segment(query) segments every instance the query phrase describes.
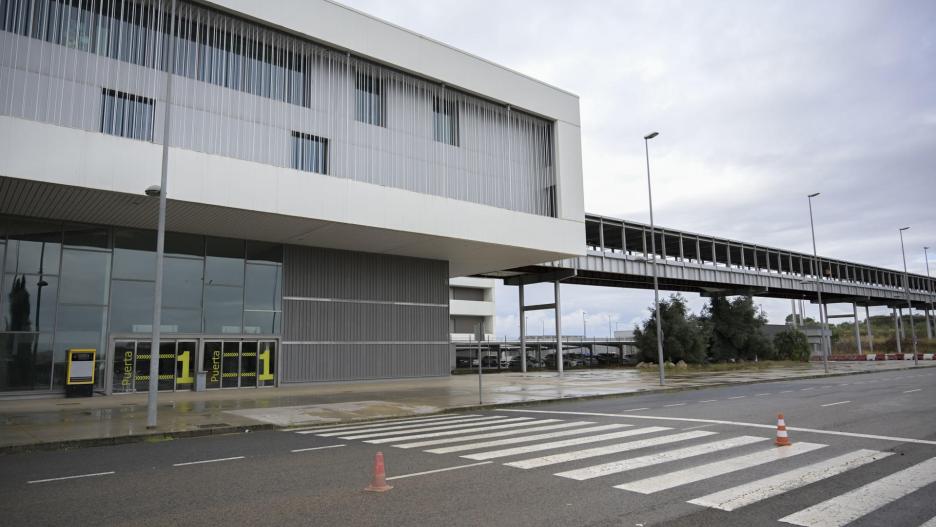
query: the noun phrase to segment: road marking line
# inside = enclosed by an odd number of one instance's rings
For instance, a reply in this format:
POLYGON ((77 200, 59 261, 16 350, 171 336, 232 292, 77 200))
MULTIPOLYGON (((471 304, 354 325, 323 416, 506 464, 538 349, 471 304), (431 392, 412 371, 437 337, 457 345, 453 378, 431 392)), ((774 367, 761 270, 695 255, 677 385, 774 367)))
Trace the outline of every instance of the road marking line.
POLYGON ((778 393, 791 393, 795 390, 783 390, 785 391, 781 391, 778 393))
POLYGON ((316 426, 303 426, 283 429, 283 431, 302 431, 308 433, 338 431, 379 426, 387 424, 399 424, 442 421, 467 417, 475 417, 479 414, 442 414, 444 415, 428 418, 410 418, 392 419, 373 421, 365 423, 352 424, 330 427, 327 423, 316 426))
POLYGON ((734 457, 698 466, 672 472, 615 486, 616 488, 644 494, 650 494, 676 487, 715 477, 771 462, 780 460, 826 447, 828 445, 802 442, 798 442, 786 447, 773 447, 749 454, 734 457))
POLYGON ((173 466, 183 466, 199 464, 211 463, 243 459, 246 457, 244 456, 236 456, 238 457, 233 457, 214 459, 189 462, 179 463, 174 464, 173 466))
POLYGON ((850 384, 848 383, 843 383, 839 384, 839 386, 847 386, 850 384))
POLYGON ((637 408, 625 410, 622 411, 642 411, 650 409, 646 407, 642 407, 644 408, 637 408))
POLYGON ((50 478, 37 480, 27 481, 27 484, 33 484, 73 479, 92 477, 115 474, 113 470, 108 472, 94 473, 61 477, 55 478, 50 478))
POLYGON ((665 405, 662 407, 674 407, 683 406, 687 404, 685 403, 674 403, 676 404, 671 404, 665 405))
MULTIPOLYGON (((707 419, 657 416, 652 416, 633 414, 617 414, 593 412, 581 412, 559 411, 512 409, 499 409, 500 412, 522 412, 567 415, 608 417, 617 418, 642 419, 668 421, 693 422, 769 429, 776 430, 776 424, 766 424, 707 419)), ((910 438, 856 433, 788 426, 787 431, 794 431, 829 435, 883 440, 897 442, 931 445, 936 445, 936 441, 910 438)))
POLYGON ((633 425, 615 424, 597 426, 557 432, 553 432, 528 436, 475 443, 465 444, 426 450, 426 452, 438 454, 457 452, 468 450, 474 450, 486 448, 535 441, 543 439, 550 439, 575 435, 580 435, 592 432, 596 432, 619 429, 633 425))
POLYGON ((556 476, 577 480, 585 480, 623 472, 636 469, 711 453, 767 440, 769 438, 750 436, 740 436, 727 439, 663 452, 634 458, 620 460, 568 471, 557 473, 556 476))
POLYGON ((755 394, 755 396, 767 396, 772 394, 770 393, 758 393, 760 394, 755 394))
POLYGON ((516 422, 517 419, 512 418, 508 419, 490 420, 482 422, 476 422, 438 425, 404 430, 384 430, 356 431, 347 436, 344 432, 340 437, 342 439, 366 439, 378 437, 393 436, 399 436, 403 435, 454 429, 465 429, 482 425, 512 422, 516 422))
POLYGON ((913 390, 909 390, 902 392, 905 393, 912 393, 922 391, 922 389, 911 389, 913 390))
POLYGON ((747 396, 735 396, 733 397, 728 397, 729 400, 745 398, 747 396))
MULTIPOLYGON (((517 422, 470 428, 437 432, 422 433, 422 434, 387 437, 376 439, 366 440, 365 443, 379 444, 397 441, 405 441, 437 437, 441 437, 461 434, 522 427, 545 423, 554 423, 560 421, 556 419, 546 419, 544 420, 536 420, 524 422, 517 422)), ((511 420, 497 422, 500 423, 511 420)))
POLYGON ((732 511, 740 508, 837 475, 874 461, 890 456, 893 453, 862 449, 817 463, 710 494, 688 501, 694 504, 727 511, 732 511))
POLYGON ((703 403, 714 402, 719 401, 716 399, 712 399, 708 400, 698 401, 698 403, 703 403))
POLYGON ((814 387, 810 387, 808 388, 804 388, 799 391, 806 391, 813 390, 816 388, 814 387))
POLYGON ((833 406, 850 403, 852 401, 839 401, 841 402, 830 403, 821 405, 821 407, 828 407, 833 406))
POLYGON ((298 453, 303 452, 320 450, 327 449, 337 448, 347 446, 344 444, 339 444, 337 445, 332 445, 317 447, 306 448, 291 450, 291 453, 298 453))
MULTIPOLYGON (((693 439, 713 435, 717 432, 701 431, 688 432, 617 444, 581 450, 506 463, 504 465, 524 469, 530 469, 570 461, 617 453, 693 439)), ((661 427, 661 431, 669 429, 661 427)))
POLYGON ((684 428, 681 430, 690 430, 704 428, 714 426, 713 424, 706 424, 705 425, 701 425, 690 427, 684 428))
POLYGON ((488 433, 454 437, 407 443, 396 444, 392 445, 397 448, 404 448, 404 449, 467 441, 471 441, 516 435, 526 433, 560 429, 595 424, 594 422, 584 421, 573 421, 571 422, 563 422, 559 424, 543 426, 538 426, 531 428, 519 429, 488 433))
POLYGON ((652 433, 669 430, 671 428, 663 427, 648 427, 579 438, 574 438, 566 440, 556 441, 483 452, 461 456, 467 459, 482 460, 504 457, 572 446, 576 446, 589 443, 599 442, 652 433))
POLYGON ((341 431, 322 433, 315 431, 310 431, 296 432, 299 434, 306 434, 310 433, 323 437, 327 437, 340 436, 355 433, 363 433, 383 431, 402 430, 407 430, 417 428, 423 428, 429 426, 436 426, 449 425, 455 423, 472 423, 480 421, 486 421, 497 420, 490 417, 470 417, 472 418, 457 419, 436 423, 427 423, 400 425, 386 426, 375 424, 364 428, 347 431, 341 431))
POLYGON ((493 462, 488 461, 484 462, 470 464, 451 467, 427 471, 384 478, 388 481, 406 478, 449 471, 466 468, 474 467, 489 464, 493 462))
POLYGON ((932 458, 898 472, 874 481, 856 489, 825 501, 782 518, 778 521, 806 527, 838 527, 843 526, 936 481, 936 458, 932 458))
POLYGON ((936 517, 934 517, 929 520, 920 526, 921 527, 936 527, 936 517))

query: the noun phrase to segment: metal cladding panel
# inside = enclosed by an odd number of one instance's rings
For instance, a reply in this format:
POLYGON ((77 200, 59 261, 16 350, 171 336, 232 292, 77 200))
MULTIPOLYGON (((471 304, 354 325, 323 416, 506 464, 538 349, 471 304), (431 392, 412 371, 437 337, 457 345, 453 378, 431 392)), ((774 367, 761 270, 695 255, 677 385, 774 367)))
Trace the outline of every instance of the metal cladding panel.
POLYGON ((284 259, 284 311, 282 381, 286 383, 434 376, 449 374, 451 363, 448 328, 448 262, 386 255, 307 247, 287 246, 284 259))
POLYGON ((449 375, 451 365, 451 352, 449 343, 421 344, 387 344, 386 345, 348 344, 296 344, 283 346, 283 369, 281 383, 295 383, 437 376, 449 375))
POLYGON ((287 246, 285 259, 288 263, 284 269, 284 297, 291 297, 448 305, 448 263, 444 261, 309 247, 287 246))

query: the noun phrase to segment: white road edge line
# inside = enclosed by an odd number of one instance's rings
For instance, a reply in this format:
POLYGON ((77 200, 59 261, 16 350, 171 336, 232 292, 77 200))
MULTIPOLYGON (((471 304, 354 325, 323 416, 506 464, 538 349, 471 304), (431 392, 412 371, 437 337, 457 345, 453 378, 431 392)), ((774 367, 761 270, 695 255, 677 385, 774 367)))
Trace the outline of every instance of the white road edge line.
MULTIPOLYGON (((773 424, 750 423, 722 420, 639 415, 635 414, 617 414, 593 412, 582 412, 560 411, 513 409, 498 409, 499 412, 519 412, 564 415, 593 416, 619 418, 704 423, 770 429, 775 430, 777 425, 773 424)), ((795 427, 787 427, 787 431, 794 431, 839 436, 882 440, 898 442, 931 445, 936 445, 936 441, 910 438, 845 432, 819 429, 795 427)))
POLYGON ((303 452, 320 450, 327 449, 337 448, 346 446, 346 444, 340 444, 336 445, 330 445, 326 446, 314 447, 299 449, 291 450, 291 453, 298 453, 303 452))
POLYGON ((912 389, 914 390, 909 390, 902 392, 905 393, 912 393, 922 391, 922 389, 912 389))
POLYGON ((237 457, 222 458, 216 459, 195 461, 191 462, 177 463, 172 466, 176 466, 174 467, 183 466, 210 463, 228 461, 233 460, 244 459, 246 456, 235 456, 237 457))
POLYGON ((852 401, 848 400, 845 400, 847 401, 839 401, 839 402, 824 404, 820 406, 822 407, 828 407, 833 406, 850 403, 852 401))
POLYGON ((27 481, 27 484, 45 483, 46 482, 65 480, 81 478, 92 477, 115 474, 114 470, 107 472, 96 473, 77 475, 54 478, 50 478, 37 480, 27 481))
POLYGON ((473 467, 493 463, 490 461, 483 462, 475 463, 451 467, 427 471, 385 478, 387 481, 406 478, 437 473, 460 469, 473 467))

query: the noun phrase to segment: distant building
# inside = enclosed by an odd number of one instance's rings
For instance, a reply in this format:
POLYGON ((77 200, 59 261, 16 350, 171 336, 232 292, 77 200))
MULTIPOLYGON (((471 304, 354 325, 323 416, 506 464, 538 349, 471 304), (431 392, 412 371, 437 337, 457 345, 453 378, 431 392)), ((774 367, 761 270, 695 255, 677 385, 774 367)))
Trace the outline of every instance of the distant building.
POLYGON ((449 330, 452 341, 459 341, 476 340, 482 327, 485 341, 495 339, 495 317, 496 313, 495 296, 496 279, 470 278, 454 278, 449 281, 450 298, 449 303, 449 330))

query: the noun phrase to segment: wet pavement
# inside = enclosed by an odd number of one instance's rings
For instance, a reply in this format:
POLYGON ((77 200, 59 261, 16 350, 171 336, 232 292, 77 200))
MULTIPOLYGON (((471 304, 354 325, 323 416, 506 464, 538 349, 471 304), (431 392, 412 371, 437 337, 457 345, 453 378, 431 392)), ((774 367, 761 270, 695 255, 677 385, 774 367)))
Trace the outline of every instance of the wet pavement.
MULTIPOLYGON (((818 376, 823 374, 822 364, 813 363, 787 367, 718 371, 667 370, 667 387, 659 387, 657 369, 604 369, 567 371, 561 378, 554 372, 484 374, 479 398, 478 375, 454 375, 448 377, 196 392, 160 392, 158 426, 154 431, 146 428, 146 393, 80 398, 0 398, 0 449, 24 446, 88 440, 116 439, 149 435, 155 439, 164 434, 188 433, 195 434, 262 426, 285 427, 433 413, 482 405, 518 404, 561 399, 570 399, 818 376)), ((831 373, 840 374, 913 367, 910 361, 838 362, 831 364, 831 373)), ((921 367, 936 365, 921 362, 921 367)))

